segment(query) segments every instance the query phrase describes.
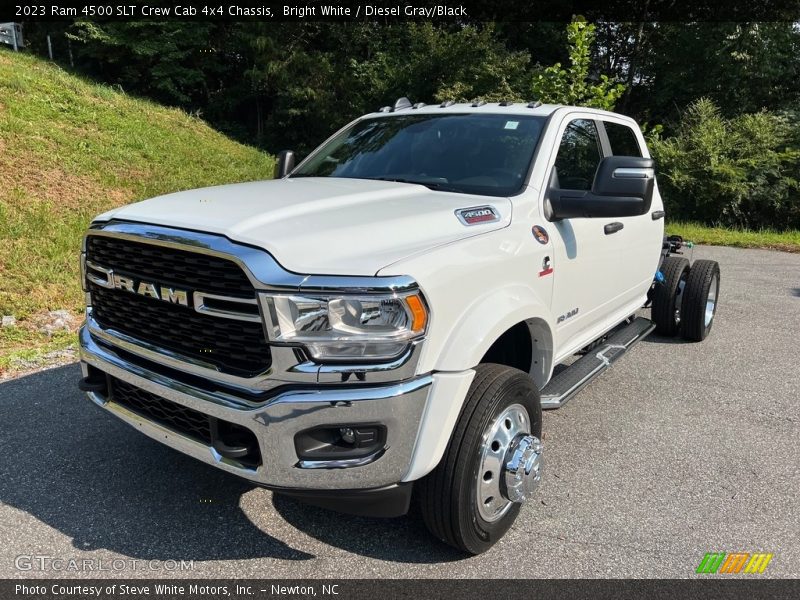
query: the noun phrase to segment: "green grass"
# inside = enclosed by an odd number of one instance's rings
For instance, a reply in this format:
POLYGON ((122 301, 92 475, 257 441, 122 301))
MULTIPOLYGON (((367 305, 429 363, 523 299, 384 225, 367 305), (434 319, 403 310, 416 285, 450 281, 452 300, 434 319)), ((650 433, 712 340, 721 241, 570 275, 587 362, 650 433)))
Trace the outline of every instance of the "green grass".
POLYGON ((270 178, 275 160, 267 154, 232 141, 203 122, 177 109, 170 109, 76 77, 49 63, 31 56, 0 50, 0 315, 15 315, 18 327, 0 329, 0 372, 13 368, 14 356, 30 358, 36 351, 58 349, 66 343, 64 336, 47 337, 36 325, 49 310, 67 309, 79 315, 83 306, 78 273, 79 240, 92 217, 112 207, 164 193, 223 183, 270 178))
POLYGON ((745 248, 760 248, 780 250, 790 252, 800 252, 800 231, 794 231, 778 232, 764 229, 760 230, 735 229, 718 227, 711 227, 689 222, 668 221, 666 225, 667 233, 680 235, 686 240, 699 244, 740 247, 745 248))

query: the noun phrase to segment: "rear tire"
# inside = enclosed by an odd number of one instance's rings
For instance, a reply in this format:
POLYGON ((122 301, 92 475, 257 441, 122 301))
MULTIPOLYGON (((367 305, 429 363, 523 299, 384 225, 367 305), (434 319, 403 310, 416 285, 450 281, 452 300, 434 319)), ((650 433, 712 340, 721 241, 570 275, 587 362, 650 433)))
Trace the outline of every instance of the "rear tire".
POLYGON ((716 261, 704 260, 696 260, 691 268, 684 292, 681 310, 682 315, 681 324, 681 334, 687 341, 702 342, 709 335, 715 316, 719 297, 720 275, 720 267, 716 261))
POLYGON ((665 258, 660 270, 664 277, 664 281, 655 285, 652 303, 651 315, 656 327, 656 332, 663 336, 673 336, 678 333, 682 316, 682 301, 690 270, 689 262, 685 257, 671 256, 665 258))
MULTIPOLYGON (((416 489, 424 521, 432 534, 449 545, 471 554, 478 554, 487 550, 501 538, 511 526, 519 513, 521 504, 510 502, 499 496, 479 508, 478 503, 483 491, 481 481, 501 485, 502 465, 497 473, 486 469, 484 458, 487 446, 493 448, 494 440, 487 437, 498 425, 498 417, 507 428, 510 422, 505 415, 514 414, 526 432, 540 439, 542 418, 539 392, 529 375, 519 370, 496 364, 480 364, 445 453, 438 466, 417 484, 416 489)), ((505 452, 498 442, 498 456, 505 452)))

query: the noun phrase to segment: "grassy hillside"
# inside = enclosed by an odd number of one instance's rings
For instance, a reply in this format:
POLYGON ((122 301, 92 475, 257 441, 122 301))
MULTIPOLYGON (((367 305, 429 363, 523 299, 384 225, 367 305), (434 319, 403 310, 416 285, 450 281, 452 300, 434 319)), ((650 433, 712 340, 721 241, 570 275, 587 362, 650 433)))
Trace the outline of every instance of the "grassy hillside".
POLYGON ((109 208, 162 193, 227 182, 262 179, 272 176, 273 158, 257 150, 234 142, 183 112, 127 96, 120 91, 82 80, 41 59, 0 50, 0 315, 14 316, 17 325, 0 328, 0 374, 34 352, 58 349, 74 341, 74 323, 80 318, 82 303, 78 272, 79 241, 91 217, 109 208), (76 318, 67 318, 68 326, 54 325, 52 311, 66 310, 76 318))

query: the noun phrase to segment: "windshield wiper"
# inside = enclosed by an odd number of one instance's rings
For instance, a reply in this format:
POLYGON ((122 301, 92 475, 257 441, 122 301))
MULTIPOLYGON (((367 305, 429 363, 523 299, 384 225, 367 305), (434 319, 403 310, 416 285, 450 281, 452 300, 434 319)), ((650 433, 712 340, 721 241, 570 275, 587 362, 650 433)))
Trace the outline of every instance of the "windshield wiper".
POLYGON ((404 183, 418 185, 422 185, 432 190, 451 191, 456 191, 453 187, 445 184, 433 181, 423 181, 397 177, 370 177, 369 179, 386 181, 404 183))

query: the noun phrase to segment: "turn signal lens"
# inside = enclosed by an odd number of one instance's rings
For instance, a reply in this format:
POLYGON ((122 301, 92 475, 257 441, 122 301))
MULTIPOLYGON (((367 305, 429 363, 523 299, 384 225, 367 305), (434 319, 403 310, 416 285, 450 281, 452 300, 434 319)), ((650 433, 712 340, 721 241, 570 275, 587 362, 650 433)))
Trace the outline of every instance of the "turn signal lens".
POLYGON ((405 300, 410 309, 412 316, 411 330, 414 332, 423 332, 427 323, 427 312, 419 295, 408 296, 405 300))

